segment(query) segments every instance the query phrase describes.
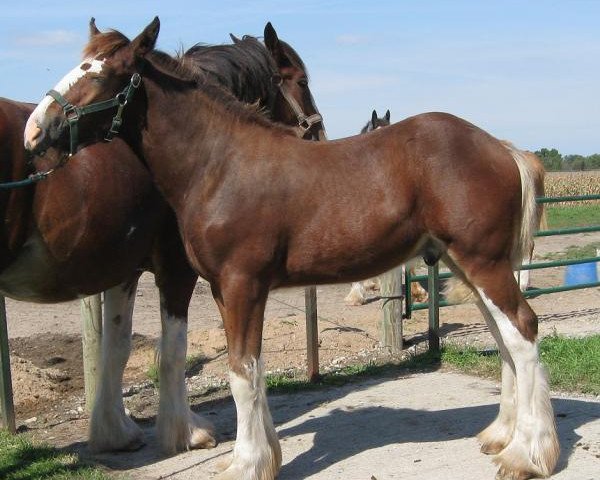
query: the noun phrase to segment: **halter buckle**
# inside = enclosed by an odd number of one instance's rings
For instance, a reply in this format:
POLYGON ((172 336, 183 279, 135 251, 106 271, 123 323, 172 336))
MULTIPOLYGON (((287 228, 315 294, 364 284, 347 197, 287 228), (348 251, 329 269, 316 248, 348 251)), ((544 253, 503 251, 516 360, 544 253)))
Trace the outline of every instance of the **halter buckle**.
POLYGON ((136 72, 136 73, 133 74, 131 78, 130 83, 133 88, 137 88, 140 86, 142 78, 140 74, 136 72))
POLYGON ((79 120, 80 116, 80 114, 76 106, 72 105, 73 104, 68 104, 63 107, 63 112, 68 122, 75 122, 79 120))

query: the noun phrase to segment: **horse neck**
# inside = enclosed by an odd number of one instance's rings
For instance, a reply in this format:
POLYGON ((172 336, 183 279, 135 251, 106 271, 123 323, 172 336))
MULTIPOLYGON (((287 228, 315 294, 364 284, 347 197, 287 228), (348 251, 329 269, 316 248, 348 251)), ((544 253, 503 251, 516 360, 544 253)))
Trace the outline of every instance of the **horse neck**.
POLYGON ((141 153, 161 192, 175 210, 181 206, 191 179, 205 178, 207 171, 214 172, 226 167, 232 146, 238 151, 248 139, 256 139, 271 135, 276 136, 271 129, 231 113, 216 100, 211 98, 199 90, 189 89, 177 92, 165 92, 162 87, 146 79, 147 105, 146 128, 142 130, 141 153))

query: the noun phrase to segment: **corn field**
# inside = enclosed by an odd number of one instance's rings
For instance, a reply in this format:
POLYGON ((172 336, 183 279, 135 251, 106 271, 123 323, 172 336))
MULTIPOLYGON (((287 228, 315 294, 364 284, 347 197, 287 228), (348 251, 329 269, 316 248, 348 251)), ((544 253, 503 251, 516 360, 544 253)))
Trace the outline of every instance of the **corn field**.
MULTIPOLYGON (((585 195, 600 194, 600 171, 596 170, 594 171, 570 172, 547 172, 545 179, 545 195, 548 197, 557 197, 575 195, 585 195)), ((596 203, 599 201, 586 201, 582 203, 596 203)))

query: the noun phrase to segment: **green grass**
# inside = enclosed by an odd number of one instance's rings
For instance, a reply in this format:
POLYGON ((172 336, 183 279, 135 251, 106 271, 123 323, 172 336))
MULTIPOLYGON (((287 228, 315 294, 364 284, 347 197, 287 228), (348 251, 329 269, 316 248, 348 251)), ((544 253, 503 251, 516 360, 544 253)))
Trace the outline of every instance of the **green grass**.
MULTIPOLYGON (((541 361, 549 370, 551 388, 562 391, 595 395, 600 395, 600 335, 594 335, 582 338, 570 338, 555 334, 541 340, 540 345, 541 361)), ((483 355, 473 347, 462 347, 448 343, 442 350, 442 364, 450 365, 466 373, 500 379, 500 359, 497 352, 483 355)))
MULTIPOLYGON (((431 371, 442 366, 451 367, 466 373, 499 380, 501 373, 501 362, 497 351, 482 352, 473 347, 447 343, 442 347, 441 356, 428 352, 412 356, 408 359, 398 363, 353 365, 322 375, 318 382, 310 383, 300 372, 292 371, 281 374, 271 374, 266 376, 267 387, 271 393, 286 393, 323 388, 329 386, 339 386, 372 377, 387 376, 403 372, 418 371, 431 371)), ((549 371, 551 388, 562 391, 595 395, 600 395, 600 334, 582 338, 570 338, 558 335, 553 335, 540 340, 540 358, 549 371)))
POLYGON ((13 436, 4 431, 0 431, 0 478, 4 480, 106 480, 113 478, 101 470, 82 463, 76 455, 61 452, 53 447, 41 444, 35 444, 27 438, 21 435, 13 436))
POLYGON ((597 257, 597 250, 600 249, 600 242, 592 242, 585 245, 572 245, 568 247, 563 251, 549 253, 540 257, 544 260, 571 260, 597 257))
POLYGON ((582 338, 574 339, 558 335, 553 335, 543 339, 540 345, 541 361, 547 366, 550 374, 550 383, 552 387, 561 390, 596 395, 600 395, 600 335, 594 335, 582 338))
POLYGON ((281 374, 270 374, 265 377, 268 390, 272 393, 286 393, 323 388, 329 386, 339 386, 371 377, 377 377, 391 375, 404 371, 423 371, 432 370, 439 367, 439 355, 428 352, 416 355, 411 355, 409 359, 396 363, 375 364, 371 363, 347 366, 321 375, 317 382, 311 383, 300 372, 292 371, 281 374))
POLYGON ((554 205, 549 204, 545 207, 547 212, 548 222, 548 229, 554 229, 587 226, 596 225, 600 225, 600 207, 597 202, 593 204, 554 205))
POLYGON ((461 346, 450 343, 446 343, 442 348, 442 363, 457 368, 463 372, 491 378, 500 378, 501 363, 500 358, 497 352, 487 352, 484 354, 473 346, 461 346))

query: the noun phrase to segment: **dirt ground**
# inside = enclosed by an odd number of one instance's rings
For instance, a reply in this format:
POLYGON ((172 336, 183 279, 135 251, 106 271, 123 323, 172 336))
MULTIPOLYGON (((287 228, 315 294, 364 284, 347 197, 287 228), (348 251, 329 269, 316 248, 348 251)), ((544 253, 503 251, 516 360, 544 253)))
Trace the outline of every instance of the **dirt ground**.
MULTIPOLYGON (((11 358, 17 422, 21 430, 30 430, 38 437, 60 445, 68 445, 86 438, 87 414, 84 410, 79 302, 50 305, 36 305, 7 300, 11 358)), ((379 345, 378 324, 381 317, 381 302, 376 302, 360 307, 348 307, 343 300, 349 289, 349 285, 318 286, 318 304, 321 371, 349 364, 385 358, 389 353, 379 345)), ((141 420, 154 418, 157 406, 157 393, 148 376, 160 327, 157 292, 152 275, 144 274, 141 279, 134 314, 134 347, 125 375, 126 404, 134 418, 141 420)), ((226 345, 219 315, 206 284, 198 283, 190 310, 188 354, 200 359, 189 371, 188 388, 193 403, 207 401, 204 393, 208 388, 226 384, 226 345)), ((306 355, 304 308, 304 289, 295 288, 276 291, 271 294, 266 310, 263 349, 267 372, 305 369, 306 355)), ((600 332, 600 289, 595 288, 542 296, 531 300, 531 305, 539 315, 541 335, 557 333, 577 336, 600 332)), ((483 346, 493 346, 493 342, 477 309, 472 304, 443 308, 441 312, 442 335, 447 338, 483 346)), ((581 245, 600 241, 600 233, 538 239, 536 255, 562 251, 570 245, 581 245)), ((427 312, 420 311, 404 322, 404 337, 409 349, 424 345, 427 333, 427 312)), ((531 285, 539 287, 563 284, 564 268, 533 271, 531 285)))

